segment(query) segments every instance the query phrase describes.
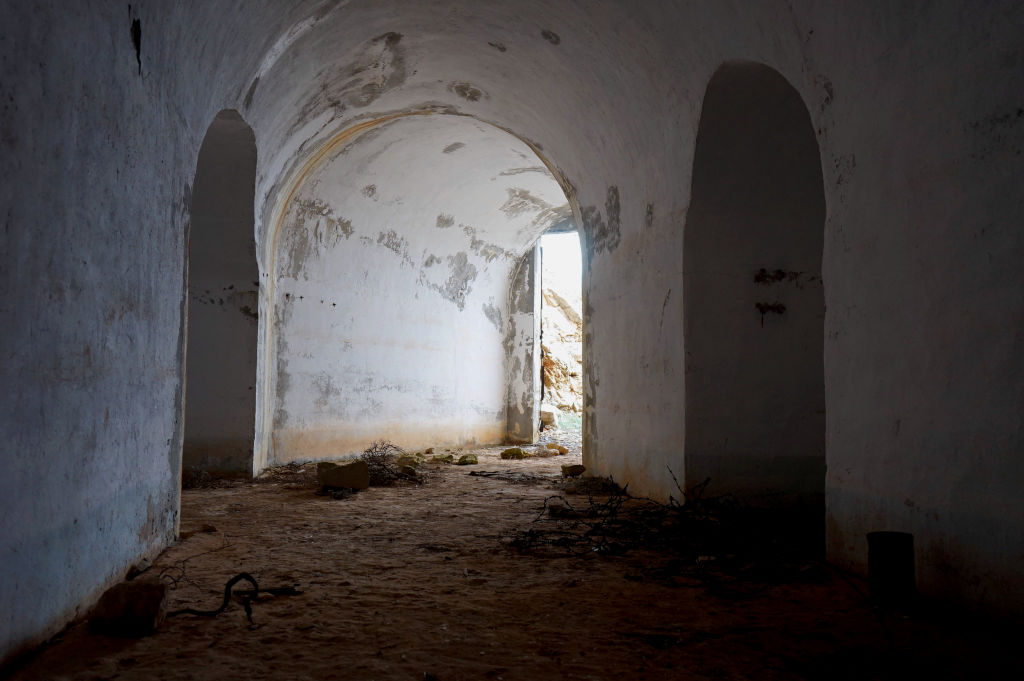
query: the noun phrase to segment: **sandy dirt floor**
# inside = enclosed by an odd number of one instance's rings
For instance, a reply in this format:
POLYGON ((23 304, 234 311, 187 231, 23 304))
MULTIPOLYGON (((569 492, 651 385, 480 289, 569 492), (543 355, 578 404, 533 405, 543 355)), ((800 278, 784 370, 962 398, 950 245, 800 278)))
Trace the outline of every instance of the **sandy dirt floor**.
MULTIPOLYGON (((752 584, 723 593, 692 577, 665 578, 666 556, 638 549, 623 555, 536 556, 509 547, 510 534, 530 527, 547 497, 556 493, 561 464, 580 462, 579 448, 565 456, 517 461, 500 461, 500 448, 479 449, 480 466, 427 465, 423 483, 371 488, 344 499, 315 495, 316 485, 286 471, 267 480, 184 491, 180 542, 166 551, 148 573, 177 579, 168 608, 217 608, 226 580, 242 571, 252 573, 263 587, 298 586, 301 595, 262 596, 252 603, 252 625, 237 601, 215 619, 183 615, 167 619, 156 634, 142 639, 118 639, 90 633, 84 624, 75 624, 15 673, 14 679, 400 679, 404 680, 669 679, 809 679, 1024 678, 1017 652, 975 621, 947 616, 878 617, 858 591, 867 588, 822 566, 816 583, 752 584), (472 470, 524 473, 525 482, 468 475, 472 470)), ((581 507, 587 500, 569 495, 581 507)))

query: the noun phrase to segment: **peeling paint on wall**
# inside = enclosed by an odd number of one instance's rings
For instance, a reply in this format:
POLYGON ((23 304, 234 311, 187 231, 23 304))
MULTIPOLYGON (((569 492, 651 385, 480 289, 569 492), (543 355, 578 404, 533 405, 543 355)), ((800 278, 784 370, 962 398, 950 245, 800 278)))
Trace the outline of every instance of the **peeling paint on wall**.
POLYGON ((486 242, 476 237, 477 229, 467 225, 462 225, 464 233, 470 237, 470 247, 475 253, 489 262, 500 256, 507 258, 514 258, 515 254, 500 247, 494 244, 486 242))
POLYGON ((498 176, 512 176, 530 172, 537 172, 545 174, 551 174, 545 166, 528 166, 530 167, 511 168, 500 172, 498 176))
POLYGON ((411 266, 415 264, 408 254, 408 241, 393 229, 386 232, 381 232, 378 236, 377 243, 383 246, 401 257, 403 262, 411 266))
POLYGON ((518 188, 510 188, 507 190, 508 198, 500 209, 507 216, 511 218, 527 212, 543 211, 552 207, 549 203, 532 195, 529 190, 518 188))
POLYGON ((457 305, 460 310, 464 309, 466 297, 471 290, 471 285, 477 275, 477 268, 469 262, 466 252, 460 252, 453 256, 446 257, 451 273, 444 286, 435 288, 443 297, 457 305))
POLYGON ((493 304, 493 297, 490 302, 486 303, 482 306, 484 314, 492 323, 499 332, 503 332, 503 322, 501 310, 493 304))

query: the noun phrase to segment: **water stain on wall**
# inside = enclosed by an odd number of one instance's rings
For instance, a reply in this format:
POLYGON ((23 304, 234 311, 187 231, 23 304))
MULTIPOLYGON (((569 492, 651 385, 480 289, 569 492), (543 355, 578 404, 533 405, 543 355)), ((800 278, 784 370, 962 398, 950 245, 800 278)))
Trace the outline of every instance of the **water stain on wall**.
POLYGON ((560 36, 556 33, 552 31, 548 30, 542 30, 541 34, 544 39, 553 45, 559 45, 561 41, 560 36))
POLYGON ((486 316, 500 333, 503 329, 503 320, 501 310, 493 304, 493 298, 490 302, 483 304, 482 308, 485 316, 486 316))
POLYGON ((314 93, 302 106, 292 127, 293 134, 325 109, 332 108, 339 114, 350 108, 362 108, 370 105, 387 92, 402 85, 407 77, 404 51, 400 44, 403 37, 402 33, 388 32, 363 43, 349 61, 343 61, 341 66, 333 65, 326 67, 316 76, 319 86, 314 93))
POLYGON ((272 432, 285 427, 289 421, 289 414, 285 408, 285 397, 290 388, 291 377, 288 371, 288 345, 286 337, 281 331, 287 326, 292 314, 294 299, 286 293, 274 308, 275 341, 276 345, 275 353, 276 357, 275 378, 276 384, 274 392, 275 405, 272 432))
POLYGON ((317 394, 314 403, 318 410, 325 410, 331 405, 337 401, 341 394, 340 388, 335 385, 333 376, 328 373, 324 372, 314 376, 313 381, 317 394))
POLYGON ((449 85, 449 90, 466 100, 472 102, 476 102, 483 98, 490 98, 487 94, 478 88, 468 83, 462 82, 454 82, 449 85))
POLYGON ((584 229, 587 233, 589 245, 587 252, 588 262, 595 253, 612 252, 617 248, 621 240, 620 229, 620 198, 617 186, 610 186, 607 193, 605 211, 607 218, 603 217, 600 211, 594 206, 581 207, 584 229))
POLYGON ((283 244, 285 255, 282 271, 282 275, 295 279, 303 274, 305 263, 310 257, 314 257, 324 250, 333 248, 343 239, 349 238, 354 232, 351 222, 345 218, 335 217, 330 206, 318 199, 295 199, 290 210, 295 217, 283 237, 283 244), (307 222, 313 222, 312 227, 307 227, 307 222))

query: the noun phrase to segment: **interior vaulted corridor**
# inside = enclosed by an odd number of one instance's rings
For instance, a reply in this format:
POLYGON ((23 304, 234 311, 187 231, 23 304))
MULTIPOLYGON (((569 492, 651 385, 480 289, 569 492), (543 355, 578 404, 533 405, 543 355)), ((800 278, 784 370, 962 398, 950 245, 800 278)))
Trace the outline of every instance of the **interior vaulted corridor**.
MULTIPOLYGON (((542 233, 554 224, 573 220, 566 197, 539 156, 513 135, 468 117, 426 114, 392 119, 331 144, 332 152, 318 157, 289 195, 269 246, 274 276, 266 295, 273 300, 273 324, 263 328, 267 352, 261 374, 266 462, 277 464, 361 451, 384 432, 398 446, 423 449, 430 446, 503 443, 510 411, 531 423, 536 420, 534 300, 520 301, 526 290, 512 279, 516 269, 542 233)), ((522 428, 526 440, 534 441, 535 424, 522 428)))
MULTIPOLYGON (((822 568, 878 585, 881 556, 867 538, 884 531, 905 541, 897 568, 920 603, 954 605, 985 617, 1018 617, 1022 611, 1024 394, 1024 209, 1019 184, 1024 143, 1024 8, 1018 2, 828 3, 812 0, 659 2, 314 0, 182 3, 18 0, 0 5, 0 320, 0 462, 0 664, 14 664, 89 609, 132 568, 171 557, 220 512, 247 549, 230 555, 279 576, 265 525, 237 521, 233 508, 289 519, 293 533, 348 532, 323 555, 384 551, 346 508, 381 517, 415 550, 420 533, 500 543, 485 517, 403 521, 401 486, 319 505, 296 493, 290 518, 280 475, 306 475, 316 462, 348 462, 381 438, 411 451, 478 452, 484 463, 528 472, 528 484, 575 485, 548 459, 508 462, 491 448, 515 444, 542 455, 555 436, 541 426, 540 235, 578 229, 582 254, 582 445, 565 454, 591 481, 610 480, 651 503, 693 502, 702 491, 741 507, 810 512, 822 568), (205 496, 186 487, 211 477, 241 478, 205 496), (266 476, 283 496, 260 506, 266 476)), ((465 509, 512 510, 493 526, 511 533, 544 503, 539 491, 484 481, 494 498, 464 497, 465 509)), ((633 570, 602 562, 600 585, 582 598, 594 607, 633 570)), ((468 496, 469 474, 441 460, 437 493, 468 496)), ((408 502, 432 514, 429 475, 408 502)), ((483 545, 465 545, 466 555, 497 562, 483 545)), ((686 569, 702 569, 716 556, 698 552, 686 569)), ((501 569, 541 570, 519 557, 501 569)), ((283 562, 303 551, 279 545, 283 562)), ((435 640, 416 654, 436 659, 435 640)), ((668 598, 636 587, 635 598, 668 598)))

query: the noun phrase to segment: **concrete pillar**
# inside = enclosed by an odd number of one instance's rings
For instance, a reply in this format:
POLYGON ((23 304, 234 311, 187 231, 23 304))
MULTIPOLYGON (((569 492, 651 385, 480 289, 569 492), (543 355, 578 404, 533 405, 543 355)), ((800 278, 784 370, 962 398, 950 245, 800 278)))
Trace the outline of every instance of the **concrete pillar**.
POLYGON ((509 388, 507 424, 507 438, 509 442, 520 444, 536 442, 539 436, 539 409, 541 388, 539 371, 540 359, 541 284, 540 280, 541 260, 539 240, 520 260, 510 283, 509 320, 506 336, 506 354, 509 388))

